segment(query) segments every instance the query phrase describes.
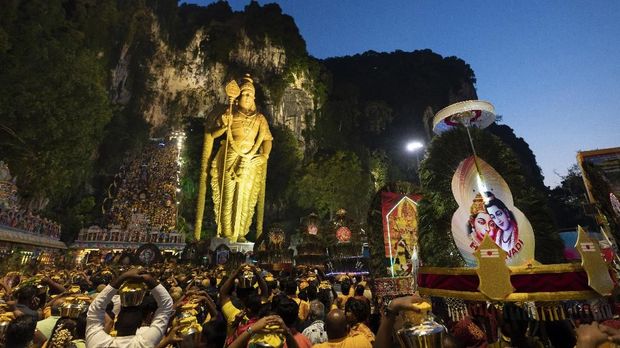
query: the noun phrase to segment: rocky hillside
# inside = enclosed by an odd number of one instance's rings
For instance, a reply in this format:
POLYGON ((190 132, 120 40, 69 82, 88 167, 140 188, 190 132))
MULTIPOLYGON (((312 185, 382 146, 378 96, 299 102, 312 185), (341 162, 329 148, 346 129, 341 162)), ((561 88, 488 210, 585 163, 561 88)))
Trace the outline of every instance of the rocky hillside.
POLYGON ((261 109, 273 124, 285 125, 295 133, 299 140, 303 140, 302 133, 322 100, 317 93, 320 83, 313 67, 317 65, 306 53, 305 44, 299 34, 292 18, 282 14, 277 4, 262 7, 252 2, 244 12, 233 12, 226 3, 217 3, 206 7, 183 5, 177 9, 177 16, 171 25, 157 15, 158 8, 143 10, 142 32, 139 41, 133 37, 123 42, 111 74, 111 96, 113 101, 123 107, 135 104, 137 110, 148 123, 152 133, 180 126, 187 117, 205 117, 220 105, 227 101, 223 87, 230 79, 242 77, 245 72, 251 74, 259 87, 258 100, 262 105, 261 109), (285 38, 270 35, 270 31, 276 33, 289 31, 289 36, 285 38), (274 17, 279 17, 276 23, 265 23, 274 17), (135 83, 138 78, 141 83, 135 83))

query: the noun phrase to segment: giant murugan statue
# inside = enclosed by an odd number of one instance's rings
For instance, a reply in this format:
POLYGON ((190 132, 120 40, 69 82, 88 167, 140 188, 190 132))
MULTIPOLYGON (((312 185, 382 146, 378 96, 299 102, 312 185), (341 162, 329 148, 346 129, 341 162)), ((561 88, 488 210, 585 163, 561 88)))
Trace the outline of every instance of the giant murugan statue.
POLYGON ((257 238, 262 232, 267 161, 272 147, 272 136, 266 118, 257 111, 255 103, 255 90, 252 79, 247 74, 240 86, 233 81, 226 86, 226 92, 229 98, 229 109, 205 130, 205 134, 196 221, 194 233, 196 240, 200 239, 207 182, 207 170, 209 170, 218 236, 227 238, 232 242, 245 242, 255 211, 257 209, 257 238), (214 140, 223 135, 218 152, 208 166, 214 140))

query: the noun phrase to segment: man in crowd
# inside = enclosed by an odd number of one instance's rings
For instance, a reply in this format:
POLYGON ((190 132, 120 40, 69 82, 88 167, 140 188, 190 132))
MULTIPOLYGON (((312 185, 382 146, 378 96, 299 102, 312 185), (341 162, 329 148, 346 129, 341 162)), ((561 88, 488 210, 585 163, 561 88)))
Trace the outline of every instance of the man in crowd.
POLYGON ((17 303, 15 304, 16 309, 24 315, 31 317, 31 318, 35 324, 40 318, 40 314, 38 310, 40 303, 40 299, 37 295, 38 291, 35 285, 25 285, 18 290, 16 294, 17 303))
POLYGON ((327 334, 325 330, 324 325, 325 311, 323 303, 317 300, 315 300, 310 303, 309 318, 310 324, 302 333, 310 340, 312 344, 317 344, 325 342, 328 340, 327 334))
POLYGON ((36 321, 29 315, 22 315, 11 321, 7 327, 6 334, 5 347, 18 348, 26 348, 30 346, 34 338, 36 326, 36 321))
POLYGON ((169 320, 173 313, 173 302, 167 290, 156 280, 150 275, 139 269, 134 269, 124 273, 104 289, 91 304, 88 311, 86 335, 86 346, 91 347, 154 347, 158 345, 165 335, 169 320), (116 338, 104 331, 105 317, 105 311, 112 298, 126 281, 143 281, 149 289, 157 305, 149 326, 142 326, 147 323, 148 309, 143 306, 138 308, 126 307, 122 308, 118 316, 115 326, 117 333, 116 338))
POLYGON ((364 335, 350 335, 350 328, 347 321, 344 310, 336 309, 329 312, 326 319, 325 326, 329 341, 313 346, 317 348, 369 348, 373 346, 364 335))
POLYGON ((284 280, 281 285, 285 294, 292 299, 298 304, 299 309, 298 316, 301 321, 305 321, 308 315, 309 307, 308 302, 305 301, 299 298, 297 294, 298 288, 297 282, 293 279, 289 278, 284 280))

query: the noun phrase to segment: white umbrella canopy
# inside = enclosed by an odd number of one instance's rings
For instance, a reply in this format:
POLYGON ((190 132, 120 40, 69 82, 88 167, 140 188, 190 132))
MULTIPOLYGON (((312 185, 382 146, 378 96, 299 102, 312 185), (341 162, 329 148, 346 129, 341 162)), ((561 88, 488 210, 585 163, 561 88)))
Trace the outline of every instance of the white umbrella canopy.
POLYGON ((482 129, 487 127, 493 123, 496 119, 494 106, 490 102, 479 100, 469 100, 452 104, 442 109, 434 115, 433 124, 433 130, 436 134, 440 134, 453 128, 458 126, 473 127, 482 129))

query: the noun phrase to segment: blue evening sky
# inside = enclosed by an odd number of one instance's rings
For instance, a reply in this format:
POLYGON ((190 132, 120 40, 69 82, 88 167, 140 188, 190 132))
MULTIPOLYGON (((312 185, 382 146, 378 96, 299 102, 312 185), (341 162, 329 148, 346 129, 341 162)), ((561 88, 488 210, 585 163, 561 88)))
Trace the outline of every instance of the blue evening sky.
MULTIPOLYGON (((502 122, 512 127, 517 135, 529 143, 543 172, 546 185, 554 186, 559 183, 569 167, 576 162, 576 151, 620 146, 620 0, 508 1, 407 0, 389 1, 335 0, 296 0, 264 1, 260 4, 278 2, 284 13, 294 18, 310 54, 318 58, 351 55, 369 50, 388 52, 396 50, 410 51, 428 48, 444 56, 457 56, 470 64, 476 75, 478 97, 494 104, 497 113, 503 116, 502 122)), ((242 10, 249 0, 228 1, 234 10, 242 10)), ((204 4, 212 1, 190 1, 204 4)))

